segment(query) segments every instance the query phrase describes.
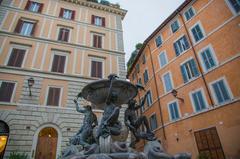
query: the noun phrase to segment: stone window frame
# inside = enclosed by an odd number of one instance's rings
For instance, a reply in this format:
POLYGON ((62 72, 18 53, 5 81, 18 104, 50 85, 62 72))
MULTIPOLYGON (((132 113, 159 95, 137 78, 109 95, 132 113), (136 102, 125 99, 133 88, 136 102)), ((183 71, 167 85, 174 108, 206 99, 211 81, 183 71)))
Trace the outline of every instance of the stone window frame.
POLYGON ((17 103, 15 102, 14 101, 15 96, 16 98, 16 94, 18 83, 17 81, 10 80, 0 79, 0 87, 2 83, 3 82, 10 83, 14 83, 14 88, 12 93, 11 96, 10 102, 6 102, 0 101, 1 104, 6 104, 17 103))
POLYGON ((189 32, 192 40, 195 45, 203 41, 207 36, 207 35, 200 20, 198 21, 189 28, 189 32), (192 29, 196 27, 198 25, 203 35, 203 38, 198 41, 196 41, 194 36, 192 32, 192 29))
POLYGON ((189 96, 190 98, 192 107, 195 113, 201 112, 209 108, 209 103, 208 103, 204 89, 202 88, 203 87, 199 88, 189 92, 189 96), (200 91, 201 92, 203 99, 204 104, 205 102, 206 108, 202 109, 199 111, 196 110, 196 107, 194 103, 193 94, 199 92, 200 91))
POLYGON ((52 49, 54 50, 51 50, 51 57, 49 66, 48 71, 54 73, 65 74, 67 72, 68 60, 69 53, 64 51, 56 50, 52 49), (64 56, 66 57, 65 61, 64 72, 63 73, 57 72, 52 72, 51 69, 52 71, 54 57, 55 55, 64 56))
POLYGON ((62 103, 63 97, 63 91, 64 87, 63 86, 55 85, 47 85, 46 89, 45 98, 44 105, 48 107, 62 107, 62 105, 63 101, 62 103), (47 105, 47 103, 49 92, 50 87, 53 88, 60 88, 60 91, 59 102, 58 106, 47 105))
POLYGON ((168 71, 164 73, 164 75, 163 73, 161 77, 163 82, 164 92, 167 93, 171 92, 174 88, 174 84, 171 71, 168 71), (166 86, 164 78, 165 74, 166 75, 169 74, 171 84, 172 88, 172 89, 168 91, 166 90, 166 86))
POLYGON ((174 100, 173 100, 167 103, 168 113, 169 117, 169 121, 172 122, 176 121, 181 119, 182 115, 181 116, 181 111, 179 105, 179 103, 177 99, 176 99, 174 100), (170 104, 173 104, 171 103, 176 103, 177 104, 177 108, 179 116, 179 118, 177 119, 172 119, 171 113, 170 110, 170 104))

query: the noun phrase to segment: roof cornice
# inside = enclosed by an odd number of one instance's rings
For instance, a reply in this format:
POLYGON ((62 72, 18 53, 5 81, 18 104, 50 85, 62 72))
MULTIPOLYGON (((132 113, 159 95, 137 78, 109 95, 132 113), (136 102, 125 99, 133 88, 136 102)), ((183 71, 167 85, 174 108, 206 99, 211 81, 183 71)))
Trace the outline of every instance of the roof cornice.
POLYGON ((127 12, 128 11, 120 8, 114 7, 115 6, 111 4, 111 6, 100 4, 102 3, 96 3, 84 0, 61 0, 64 1, 80 5, 96 9, 108 12, 115 14, 117 14, 121 16, 123 20, 125 16, 127 12))

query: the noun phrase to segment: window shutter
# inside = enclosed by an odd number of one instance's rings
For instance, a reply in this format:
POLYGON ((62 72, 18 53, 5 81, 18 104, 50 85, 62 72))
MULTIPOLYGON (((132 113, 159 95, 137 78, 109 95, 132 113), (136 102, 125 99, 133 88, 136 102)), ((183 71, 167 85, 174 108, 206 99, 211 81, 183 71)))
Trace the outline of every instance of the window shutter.
POLYGON ((25 5, 25 10, 29 10, 29 9, 31 2, 32 1, 28 0, 26 6, 25 5))
POLYGON ((14 83, 2 82, 2 84, 0 86, 0 101, 5 102, 11 102, 11 99, 13 91, 15 85, 14 83))
POLYGON ((15 65, 15 61, 17 57, 17 49, 14 48, 12 51, 7 65, 10 66, 14 66, 15 65))
POLYGON ((91 24, 95 24, 95 17, 96 16, 92 15, 91 20, 91 24))
POLYGON ((228 92, 226 86, 223 81, 220 81, 219 84, 220 89, 222 93, 223 97, 225 101, 228 100, 230 100, 230 97, 228 92))
POLYGON ((97 77, 102 78, 102 62, 97 62, 98 64, 97 69, 97 73, 98 71, 97 77))
POLYGON ((190 59, 190 63, 192 70, 193 68, 194 76, 195 77, 199 75, 198 69, 194 60, 193 58, 191 61, 190 59))
POLYGON ((23 26, 23 22, 20 18, 15 29, 16 34, 17 33, 20 33, 21 32, 22 24, 23 26))
POLYGON ((25 53, 25 50, 18 50, 17 52, 17 56, 15 66, 17 67, 21 67, 24 57, 25 53))
POLYGON ((59 60, 58 71, 58 72, 63 73, 64 73, 65 64, 66 58, 66 56, 60 56, 59 60))
POLYGON ((97 35, 93 35, 93 47, 97 47, 97 41, 98 39, 97 35))
POLYGON ((64 41, 68 42, 69 38, 69 30, 68 29, 64 29, 64 34, 65 32, 63 39, 64 37, 64 41))
POLYGON ((182 76, 183 76, 184 83, 186 83, 188 80, 186 72, 185 67, 183 64, 181 67, 182 76))
POLYGON ((53 88, 49 88, 48 97, 47 101, 47 105, 53 105, 53 100, 54 102, 53 98, 53 94, 54 92, 53 88))
POLYGON ((33 23, 33 27, 31 32, 31 36, 33 36, 35 32, 36 27, 36 23, 33 23))
POLYGON ((38 12, 41 13, 44 5, 43 3, 39 4, 40 6, 38 12))
POLYGON ((102 21, 102 26, 105 27, 105 18, 103 16, 102 21))
POLYGON ((59 55, 58 57, 58 55, 54 55, 52 66, 51 72, 52 71, 53 72, 57 72, 58 68, 59 55))
POLYGON ((59 106, 59 102, 60 92, 60 88, 54 88, 53 99, 53 105, 55 106, 59 106))
POLYGON ((189 44, 187 39, 185 35, 183 37, 185 46, 187 50, 189 48, 189 44))
POLYGON ((97 65, 96 67, 96 61, 92 61, 91 64, 92 65, 91 68, 91 77, 96 77, 96 69, 97 65))
POLYGON ((72 11, 72 15, 71 19, 74 20, 75 18, 75 10, 72 11))
POLYGON ((64 8, 61 8, 60 11, 59 17, 63 17, 64 8))
POLYGON ((174 47, 176 55, 177 56, 179 56, 180 52, 178 48, 177 43, 174 43, 174 47))
POLYGON ((60 28, 59 31, 58 40, 62 40, 63 38, 63 28, 60 28))
POLYGON ((100 36, 98 36, 98 48, 102 48, 102 37, 100 36))

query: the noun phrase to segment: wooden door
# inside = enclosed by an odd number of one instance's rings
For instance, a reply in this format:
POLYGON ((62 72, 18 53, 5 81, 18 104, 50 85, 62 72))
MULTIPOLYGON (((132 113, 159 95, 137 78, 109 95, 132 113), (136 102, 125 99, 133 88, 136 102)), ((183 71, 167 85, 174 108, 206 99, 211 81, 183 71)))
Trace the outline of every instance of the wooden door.
POLYGON ((221 144, 217 131, 215 127, 214 127, 212 128, 211 128, 199 131, 194 133, 198 149, 199 153, 199 154, 203 153, 208 156, 209 156, 210 159, 225 159, 224 153, 222 148, 221 144))
POLYGON ((35 159, 56 159, 56 155, 57 145, 58 136, 57 132, 54 128, 48 127, 41 130, 38 136, 38 141, 36 150, 35 159))

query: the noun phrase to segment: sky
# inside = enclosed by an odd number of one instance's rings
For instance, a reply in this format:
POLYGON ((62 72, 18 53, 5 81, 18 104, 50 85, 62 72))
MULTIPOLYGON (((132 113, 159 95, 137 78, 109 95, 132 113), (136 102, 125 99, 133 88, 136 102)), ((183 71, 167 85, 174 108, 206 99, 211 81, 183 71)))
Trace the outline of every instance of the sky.
POLYGON ((135 49, 135 45, 140 42, 141 43, 143 43, 146 38, 169 16, 173 11, 185 1, 183 0, 109 0, 109 2, 114 3, 119 3, 121 7, 122 8, 127 10, 128 11, 123 21, 123 27, 124 45, 126 54, 125 61, 126 59, 126 63, 131 55, 131 52, 135 49))

